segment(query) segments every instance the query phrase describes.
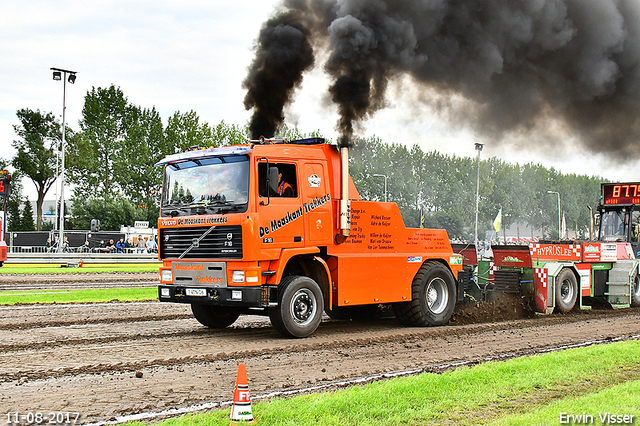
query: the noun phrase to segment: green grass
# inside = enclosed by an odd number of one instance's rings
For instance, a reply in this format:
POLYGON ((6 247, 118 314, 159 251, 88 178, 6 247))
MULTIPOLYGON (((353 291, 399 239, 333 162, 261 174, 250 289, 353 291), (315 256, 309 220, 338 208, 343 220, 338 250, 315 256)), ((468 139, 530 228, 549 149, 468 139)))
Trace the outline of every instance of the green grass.
POLYGON ((0 274, 35 274, 70 273, 106 273, 129 272, 158 272, 159 268, 159 264, 146 263, 140 264, 124 264, 120 265, 108 264, 83 264, 83 267, 61 267, 68 263, 64 262, 65 263, 49 265, 50 264, 28 265, 23 264, 17 265, 5 265, 0 268, 0 274))
MULTIPOLYGON (((594 415, 594 424, 600 424, 598 413, 627 414, 635 415, 635 424, 639 424, 640 406, 640 341, 630 341, 568 350, 498 362, 489 362, 470 368, 461 368, 441 374, 424 374, 354 387, 334 392, 312 394, 289 399, 276 399, 252 404, 254 418, 260 426, 279 425, 399 425, 560 425, 560 413, 579 415, 585 413, 594 415)), ((197 426, 228 425, 230 409, 225 409, 201 414, 187 415, 156 423, 162 426, 197 426)), ((251 388, 251 374, 260 375, 248 365, 249 383, 251 388)))
POLYGON ((43 290, 21 291, 6 291, 0 292, 0 305, 61 303, 94 303, 116 301, 124 302, 139 301, 157 300, 158 296, 158 292, 157 287, 116 288, 94 289, 68 290, 43 290))

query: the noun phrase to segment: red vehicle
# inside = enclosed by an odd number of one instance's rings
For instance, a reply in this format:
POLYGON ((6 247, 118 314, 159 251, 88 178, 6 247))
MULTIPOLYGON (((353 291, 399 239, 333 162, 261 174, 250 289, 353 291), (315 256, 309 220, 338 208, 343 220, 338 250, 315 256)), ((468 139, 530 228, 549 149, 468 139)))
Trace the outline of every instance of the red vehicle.
MULTIPOLYGON (((567 312, 573 309, 589 308, 595 298, 603 300, 614 308, 640 306, 640 183, 602 183, 601 188, 601 200, 596 217, 598 226, 597 241, 547 241, 533 242, 523 246, 502 245, 492 246, 493 258, 489 261, 481 261, 474 265, 479 291, 496 291, 531 294, 537 311, 542 313, 567 312)), ((465 264, 472 265, 472 261, 465 255, 465 264)))
POLYGON ((10 193, 10 188, 11 176, 7 170, 5 170, 0 173, 0 196, 2 200, 2 218, 0 218, 0 268, 8 258, 8 248, 5 240, 6 228, 6 219, 7 203, 10 193))

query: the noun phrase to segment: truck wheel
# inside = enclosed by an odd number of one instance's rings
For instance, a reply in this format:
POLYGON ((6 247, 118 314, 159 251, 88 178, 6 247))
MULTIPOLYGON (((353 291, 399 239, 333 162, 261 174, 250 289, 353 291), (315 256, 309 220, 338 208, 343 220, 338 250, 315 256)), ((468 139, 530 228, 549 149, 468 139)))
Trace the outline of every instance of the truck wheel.
POLYGON ((453 276, 447 267, 437 261, 430 261, 424 263, 414 278, 412 284, 412 301, 394 304, 394 311, 398 319, 403 325, 416 326, 432 326, 445 324, 450 318, 454 310, 456 299, 456 289, 453 276))
POLYGON ((216 306, 192 303, 191 306, 192 312, 195 318, 203 325, 212 328, 226 328, 236 321, 240 314, 238 310, 232 307, 222 306, 216 306))
POLYGON ((575 305, 578 294, 577 280, 573 272, 569 269, 563 269, 558 275, 556 279, 555 293, 556 297, 556 308, 558 312, 565 313, 569 312, 575 305))
POLYGON ((278 306, 269 309, 269 316, 272 324, 283 336, 300 338, 309 336, 316 330, 320 323, 324 304, 322 292, 319 286, 313 279, 303 276, 286 276, 279 285, 278 306))
POLYGON ((634 306, 640 306, 640 276, 637 272, 633 275, 631 283, 631 305, 634 306))

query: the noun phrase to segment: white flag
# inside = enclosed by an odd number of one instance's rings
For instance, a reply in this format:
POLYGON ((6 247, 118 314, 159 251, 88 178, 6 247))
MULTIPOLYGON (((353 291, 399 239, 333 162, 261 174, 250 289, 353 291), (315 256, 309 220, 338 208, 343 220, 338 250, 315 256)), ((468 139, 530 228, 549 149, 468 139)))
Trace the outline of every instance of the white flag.
POLYGON ((564 239, 566 236, 566 223, 565 216, 564 212, 563 212, 561 228, 561 239, 564 239))

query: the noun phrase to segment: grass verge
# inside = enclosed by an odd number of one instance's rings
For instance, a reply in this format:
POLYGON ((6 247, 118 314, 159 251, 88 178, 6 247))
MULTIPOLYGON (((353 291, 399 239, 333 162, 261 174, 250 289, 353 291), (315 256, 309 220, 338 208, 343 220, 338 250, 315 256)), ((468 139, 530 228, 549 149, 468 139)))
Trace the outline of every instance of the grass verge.
POLYGON ((43 290, 21 291, 8 291, 0 292, 0 305, 30 304, 73 303, 95 303, 115 301, 125 302, 157 300, 158 296, 158 292, 157 287, 152 287, 116 288, 94 289, 66 290, 43 290))
MULTIPOLYGON (((501 362, 489 362, 470 368, 461 368, 441 374, 424 374, 368 384, 334 392, 307 395, 289 399, 278 399, 253 404, 254 418, 260 426, 279 425, 411 425, 560 425, 562 413, 578 415, 585 414, 594 416, 594 424, 601 424, 598 416, 607 413, 618 415, 633 415, 637 425, 640 412, 640 341, 627 341, 519 358, 501 362)), ((200 414, 186 415, 156 423, 162 426, 193 426, 228 425, 230 409, 200 414)), ((252 370, 249 364, 248 369, 250 387, 252 370)), ((146 424, 141 421, 130 424, 146 424)))

